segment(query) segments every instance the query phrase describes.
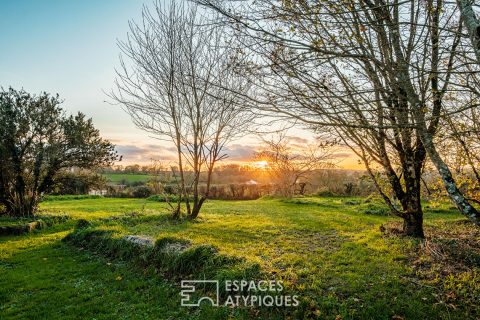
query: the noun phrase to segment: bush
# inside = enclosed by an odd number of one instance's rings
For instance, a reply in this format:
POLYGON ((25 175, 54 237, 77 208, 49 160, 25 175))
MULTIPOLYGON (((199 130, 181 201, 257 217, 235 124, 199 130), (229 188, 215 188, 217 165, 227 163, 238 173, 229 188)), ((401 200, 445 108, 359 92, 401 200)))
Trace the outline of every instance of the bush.
POLYGON ((170 202, 174 203, 177 202, 178 198, 177 195, 171 194, 168 194, 164 195, 153 195, 147 198, 147 200, 151 201, 162 202, 170 202))
POLYGON ((316 196, 323 197, 333 197, 337 195, 332 192, 332 191, 324 189, 322 189, 317 191, 316 196))
POLYGON ((151 191, 149 187, 145 186, 137 186, 139 187, 135 187, 132 192, 132 196, 135 198, 147 198, 151 195, 151 191))
POLYGON ((106 178, 101 175, 87 171, 82 171, 78 172, 63 172, 57 177, 55 181, 56 183, 53 189, 53 194, 58 195, 72 195, 85 194, 92 190, 96 189, 98 190, 105 189, 106 185, 106 178))
POLYGON ((364 206, 362 210, 364 214, 374 215, 383 216, 388 216, 390 213, 390 211, 386 206, 372 203, 368 203, 368 204, 364 206))

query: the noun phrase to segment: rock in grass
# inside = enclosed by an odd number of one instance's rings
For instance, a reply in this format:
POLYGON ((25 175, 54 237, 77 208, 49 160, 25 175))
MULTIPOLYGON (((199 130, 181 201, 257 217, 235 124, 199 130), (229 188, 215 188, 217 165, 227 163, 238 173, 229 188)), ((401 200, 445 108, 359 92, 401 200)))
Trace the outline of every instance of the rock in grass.
POLYGON ((26 225, 27 232, 31 232, 38 229, 42 229, 46 227, 47 226, 46 224, 43 220, 39 219, 39 220, 31 222, 26 225))
POLYGON ((146 247, 153 247, 154 243, 154 241, 152 238, 143 236, 127 235, 123 238, 127 241, 135 244, 138 245, 146 247))
POLYGON ((47 226, 46 224, 43 220, 39 219, 40 220, 33 221, 26 224, 15 225, 11 226, 4 226, 0 227, 0 235, 4 236, 13 235, 20 235, 33 232, 35 230, 43 229, 47 226))

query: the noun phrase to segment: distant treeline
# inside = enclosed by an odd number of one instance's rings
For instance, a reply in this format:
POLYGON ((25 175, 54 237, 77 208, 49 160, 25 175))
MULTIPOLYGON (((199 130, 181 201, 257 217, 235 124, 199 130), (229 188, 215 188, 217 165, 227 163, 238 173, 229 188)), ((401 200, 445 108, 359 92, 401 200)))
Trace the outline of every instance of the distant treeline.
MULTIPOLYGON (((58 195, 75 194, 96 194, 114 197, 128 197, 145 198, 155 195, 173 195, 177 193, 177 188, 175 168, 171 169, 148 166, 130 165, 104 168, 96 173, 90 173, 82 171, 70 171, 65 173, 52 194, 58 195)), ((212 185, 209 195, 210 199, 241 200, 255 199, 268 195, 275 195, 278 187, 270 181, 270 177, 265 169, 235 164, 229 164, 214 169, 212 185)), ((311 173, 307 179, 301 180, 295 185, 295 195, 327 195, 362 196, 370 195, 375 190, 373 184, 363 171, 332 169, 320 169, 311 173)), ((206 179, 201 175, 200 188, 205 188, 206 179)))

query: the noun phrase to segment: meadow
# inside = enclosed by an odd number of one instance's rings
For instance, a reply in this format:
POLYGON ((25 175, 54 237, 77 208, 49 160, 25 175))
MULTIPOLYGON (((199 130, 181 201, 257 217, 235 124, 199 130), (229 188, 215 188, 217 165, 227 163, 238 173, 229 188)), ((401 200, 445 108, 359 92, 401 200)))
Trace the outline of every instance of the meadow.
POLYGON ((152 177, 151 175, 147 174, 139 174, 117 173, 104 173, 101 175, 106 178, 108 182, 116 184, 120 184, 123 182, 131 183, 140 182, 145 182, 149 181, 152 177))
MULTIPOLYGON (((0 319, 233 319, 264 318, 285 319, 472 319, 480 317, 478 298, 480 294, 480 233, 448 204, 425 203, 425 226, 427 242, 397 235, 396 228, 401 227, 400 220, 390 216, 382 205, 374 199, 335 197, 307 197, 290 199, 262 199, 250 201, 208 201, 198 220, 177 222, 170 220, 166 203, 137 199, 115 199, 111 198, 50 200, 42 203, 40 215, 68 215, 70 219, 45 229, 21 236, 0 237, 0 319), (88 230, 108 232, 116 238, 126 235, 140 235, 160 239, 176 239, 188 241, 195 245, 210 245, 217 249, 219 254, 257 266, 265 278, 282 280, 286 291, 298 295, 301 301, 300 306, 293 308, 270 308, 180 307, 179 277, 168 277, 125 259, 107 255, 102 250, 62 241, 82 218, 89 222, 88 230)), ((199 271, 185 276, 191 279, 201 279, 206 275, 199 271)))

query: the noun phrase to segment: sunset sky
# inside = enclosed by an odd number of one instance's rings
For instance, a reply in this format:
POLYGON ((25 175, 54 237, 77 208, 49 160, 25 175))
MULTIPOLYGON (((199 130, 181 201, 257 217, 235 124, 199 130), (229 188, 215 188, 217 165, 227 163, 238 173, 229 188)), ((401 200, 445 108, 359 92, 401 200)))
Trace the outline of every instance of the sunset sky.
MULTIPOLYGON (((18 0, 14 1, 0 1, 0 42, 2 46, 0 53, 0 86, 6 89, 10 86, 16 89, 24 88, 27 92, 36 93, 43 91, 51 93, 58 93, 64 101, 63 108, 72 113, 80 111, 91 117, 103 136, 117 145, 117 151, 125 157, 121 164, 138 163, 148 164, 151 158, 166 158, 174 156, 171 145, 153 138, 133 125, 129 117, 120 107, 106 103, 110 99, 104 94, 112 89, 114 78, 114 69, 118 64, 119 49, 117 47, 117 39, 125 39, 128 29, 128 20, 139 18, 143 2, 136 0, 88 0, 76 1, 54 0, 45 1, 33 0, 18 0)), ((250 136, 231 143, 228 147, 227 153, 230 161, 248 161, 259 144, 257 138, 250 136)), ((288 133, 301 144, 312 140, 312 134, 295 128, 288 133)), ((343 160, 338 166, 346 168, 359 168, 357 160, 350 156, 343 160)), ((339 150, 339 156, 346 154, 347 150, 339 150)))

